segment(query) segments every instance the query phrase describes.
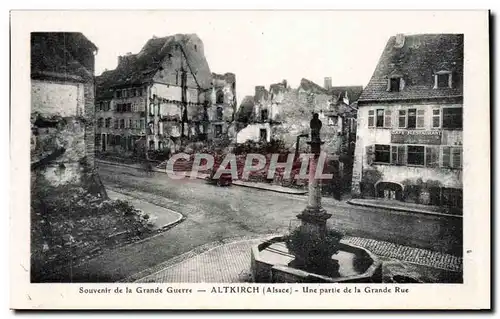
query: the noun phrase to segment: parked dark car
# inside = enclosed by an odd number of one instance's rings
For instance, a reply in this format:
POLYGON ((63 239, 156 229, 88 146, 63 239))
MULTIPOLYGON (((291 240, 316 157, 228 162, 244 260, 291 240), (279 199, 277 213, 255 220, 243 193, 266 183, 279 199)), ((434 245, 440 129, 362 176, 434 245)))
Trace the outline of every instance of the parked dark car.
POLYGON ((213 184, 219 186, 231 186, 232 184, 232 175, 229 173, 224 173, 219 176, 221 177, 215 178, 215 175, 218 169, 220 164, 214 164, 213 169, 211 169, 209 175, 206 179, 208 183, 213 184))

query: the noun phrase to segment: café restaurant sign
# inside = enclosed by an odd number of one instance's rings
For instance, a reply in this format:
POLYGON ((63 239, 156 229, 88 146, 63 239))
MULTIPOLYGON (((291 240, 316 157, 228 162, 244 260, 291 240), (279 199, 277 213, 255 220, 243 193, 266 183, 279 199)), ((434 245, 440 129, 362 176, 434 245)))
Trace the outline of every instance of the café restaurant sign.
POLYGON ((441 144, 441 131, 417 130, 395 130, 391 132, 391 143, 402 144, 432 144, 437 145, 441 144))

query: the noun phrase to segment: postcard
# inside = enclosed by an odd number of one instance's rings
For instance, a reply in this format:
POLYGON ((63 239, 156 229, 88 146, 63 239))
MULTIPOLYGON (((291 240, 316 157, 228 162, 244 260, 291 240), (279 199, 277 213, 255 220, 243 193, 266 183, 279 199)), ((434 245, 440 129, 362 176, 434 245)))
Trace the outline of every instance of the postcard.
POLYGON ((11 145, 11 308, 18 309, 490 309, 490 214, 489 11, 161 11, 100 11, 11 11, 11 27, 11 145))

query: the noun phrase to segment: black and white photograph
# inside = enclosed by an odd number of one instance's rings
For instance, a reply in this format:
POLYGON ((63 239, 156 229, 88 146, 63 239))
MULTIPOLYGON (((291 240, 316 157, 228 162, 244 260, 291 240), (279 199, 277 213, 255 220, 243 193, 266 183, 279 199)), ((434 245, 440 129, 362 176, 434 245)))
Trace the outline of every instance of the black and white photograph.
POLYGON ((480 252, 464 239, 465 227, 474 225, 469 218, 489 217, 489 207, 471 205, 466 199, 478 199, 468 169, 477 164, 472 149, 464 144, 478 125, 489 125, 488 95, 484 96, 485 105, 470 105, 466 85, 482 77, 487 84, 487 72, 470 79, 465 71, 477 55, 468 55, 467 46, 489 37, 479 33, 474 43, 457 22, 436 24, 438 14, 429 17, 429 28, 409 12, 260 11, 100 11, 72 20, 79 12, 58 12, 53 21, 68 21, 64 27, 29 29, 29 56, 23 86, 29 85, 28 105, 16 105, 30 115, 29 181, 23 191, 29 203, 29 264, 24 264, 31 284, 78 284, 78 294, 98 293, 91 284, 127 284, 136 295, 188 292, 171 284, 225 284, 196 290, 197 294, 222 293, 267 294, 259 284, 276 284, 271 292, 307 293, 323 287, 322 294, 337 292, 337 287, 356 290, 360 283, 363 295, 391 292, 408 292, 408 287, 471 283, 464 272, 467 252, 480 252), (483 124, 465 120, 475 109, 485 111, 483 124))

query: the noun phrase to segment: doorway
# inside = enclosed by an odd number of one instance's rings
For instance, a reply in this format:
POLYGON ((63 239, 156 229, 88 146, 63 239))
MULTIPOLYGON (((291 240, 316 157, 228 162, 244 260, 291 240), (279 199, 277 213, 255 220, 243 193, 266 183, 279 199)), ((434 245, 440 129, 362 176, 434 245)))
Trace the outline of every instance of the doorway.
POLYGON ((377 197, 389 200, 402 200, 402 197, 403 189, 401 185, 396 183, 388 182, 381 182, 376 185, 376 187, 377 197))

